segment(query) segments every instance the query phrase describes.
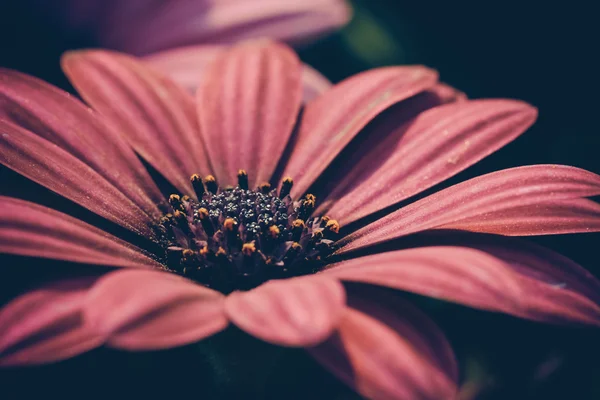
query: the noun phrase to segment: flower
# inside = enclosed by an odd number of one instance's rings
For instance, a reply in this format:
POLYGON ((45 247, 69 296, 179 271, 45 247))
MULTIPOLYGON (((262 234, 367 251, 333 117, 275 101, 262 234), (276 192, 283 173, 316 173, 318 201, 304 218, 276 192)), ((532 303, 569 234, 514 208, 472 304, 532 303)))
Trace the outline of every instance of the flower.
MULTIPOLYGON (((31 0, 45 17, 50 16, 65 30, 75 35, 93 38, 101 47, 143 56, 147 62, 181 84, 194 91, 200 79, 203 67, 228 46, 241 40, 264 37, 284 41, 296 45, 303 45, 345 25, 351 19, 351 8, 345 0, 312 0, 292 1, 270 0, 181 0, 158 1, 138 0, 124 2, 119 0, 64 0, 50 3, 31 0)), ((312 99, 332 84, 318 72, 306 64, 304 70, 306 99, 312 99)))
POLYGON ((1 71, 0 163, 108 220, 147 239, 145 250, 66 214, 17 198, 0 197, 0 252, 75 262, 88 272, 83 276, 59 276, 9 301, 0 311, 0 364, 6 366, 50 362, 74 356, 101 345, 130 350, 164 349, 202 340, 233 324, 250 335, 277 345, 303 347, 336 376, 368 398, 452 398, 456 391, 457 368, 451 347, 438 327, 424 314, 380 286, 384 286, 529 319, 553 323, 600 324, 600 282, 577 264, 547 249, 510 237, 600 231, 600 206, 587 198, 600 194, 600 176, 571 166, 537 165, 502 170, 459 183, 405 205, 406 201, 446 180, 516 138, 535 122, 537 109, 523 102, 503 99, 467 100, 463 94, 438 82, 436 72, 422 66, 387 67, 364 72, 339 83, 302 108, 301 63, 287 46, 260 40, 237 45, 219 55, 206 72, 195 102, 187 91, 130 56, 101 50, 72 52, 63 57, 63 69, 92 110, 54 87, 16 71, 1 71), (166 200, 138 158, 136 152, 177 190, 166 200))
POLYGON ((351 16, 351 8, 345 0, 313 0, 291 1, 269 0, 152 0, 136 0, 124 2, 119 0, 63 0, 49 4, 35 0, 38 7, 66 28, 81 35, 92 36, 100 46, 133 54, 138 56, 179 47, 198 44, 232 44, 242 40, 263 37, 299 44, 313 40, 346 24, 351 16))

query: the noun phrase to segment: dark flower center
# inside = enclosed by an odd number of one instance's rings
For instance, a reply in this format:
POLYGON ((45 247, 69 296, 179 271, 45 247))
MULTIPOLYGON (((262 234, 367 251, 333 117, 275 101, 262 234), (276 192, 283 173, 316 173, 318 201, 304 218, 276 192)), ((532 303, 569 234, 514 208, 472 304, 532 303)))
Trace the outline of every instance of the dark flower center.
POLYGON ((199 201, 185 195, 172 194, 169 199, 173 211, 162 218, 160 228, 162 244, 166 250, 166 266, 170 271, 187 277, 209 287, 226 293, 236 290, 246 290, 257 286, 270 279, 277 279, 314 273, 325 265, 325 258, 333 252, 333 244, 339 230, 339 223, 327 217, 310 217, 316 205, 316 197, 309 194, 294 202, 290 196, 293 181, 289 178, 284 179, 279 193, 266 182, 255 189, 248 189, 248 175, 243 169, 238 172, 238 186, 231 188, 220 188, 212 175, 203 179, 196 175, 191 176, 191 182, 199 201))

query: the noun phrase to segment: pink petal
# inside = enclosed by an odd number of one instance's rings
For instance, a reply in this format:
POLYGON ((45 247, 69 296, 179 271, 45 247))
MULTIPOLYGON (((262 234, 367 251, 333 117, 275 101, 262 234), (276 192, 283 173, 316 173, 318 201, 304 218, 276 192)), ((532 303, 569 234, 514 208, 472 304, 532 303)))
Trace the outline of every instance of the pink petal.
POLYGON ((517 238, 466 233, 466 237, 459 238, 458 245, 467 246, 481 250, 503 260, 511 265, 516 272, 524 276, 544 283, 550 286, 560 287, 566 290, 582 294, 600 305, 600 280, 575 262, 551 250, 517 238))
POLYGON ((246 292, 235 292, 228 296, 226 302, 226 312, 232 322, 240 328, 259 339, 282 346, 312 346, 325 340, 335 329, 340 319, 345 303, 345 294, 342 285, 336 280, 329 279, 324 276, 314 277, 271 281, 253 290, 246 292))
POLYGON ((92 226, 67 215, 33 203, 13 198, 0 196, 0 253, 4 253, 47 258, 98 265, 106 265, 118 267, 154 267, 161 268, 160 264, 142 253, 140 249, 92 226))
MULTIPOLYGON (((227 50, 228 46, 222 45, 196 45, 172 49, 142 57, 145 62, 166 76, 168 76, 191 93, 195 93, 208 66, 221 54, 227 50)), ((303 98, 304 102, 311 100, 321 94, 332 86, 329 80, 317 71, 305 63, 303 66, 303 81, 304 91, 303 98)))
POLYGON ((443 104, 466 101, 466 96, 461 92, 443 83, 438 83, 431 88, 417 95, 403 101, 393 106, 373 121, 347 146, 343 150, 327 168, 317 181, 309 190, 318 197, 318 207, 314 214, 323 216, 337 200, 333 195, 340 190, 337 186, 344 185, 350 176, 357 176, 360 172, 355 166, 364 163, 363 159, 367 158, 375 147, 408 121, 425 111, 443 104))
POLYGON ((408 291, 485 310, 507 313, 525 318, 548 322, 573 322, 600 325, 600 308, 597 295, 589 298, 587 290, 580 290, 581 284, 576 283, 585 275, 581 273, 581 268, 573 268, 565 272, 555 271, 556 267, 532 253, 513 262, 493 256, 482 251, 464 247, 439 246, 395 251, 344 261, 323 273, 345 280, 369 283, 408 291), (575 276, 567 280, 576 284, 572 287, 564 287, 549 282, 551 276, 562 277, 575 276))
POLYGON ((43 138, 4 120, 0 120, 0 163, 28 178, 105 218, 144 236, 152 238, 154 234, 150 227, 153 222, 148 215, 134 204, 131 200, 92 169, 67 152, 43 138))
POLYGON ((0 310, 0 366, 14 366, 46 363, 69 358, 92 349, 102 344, 103 338, 95 333, 83 320, 81 312, 81 306, 87 290, 94 280, 86 277, 85 279, 67 280, 30 291, 6 304, 0 310))
POLYGON ((377 290, 369 290, 359 296, 349 293, 349 307, 338 328, 337 335, 319 346, 308 350, 317 360, 360 394, 370 399, 453 399, 457 390, 457 366, 451 347, 441 331, 428 317, 397 297, 377 295, 377 290))
POLYGON ((508 208, 499 212, 492 212, 452 223, 443 226, 443 228, 500 234, 502 235, 519 236, 561 234, 593 232, 600 232, 600 205, 591 200, 578 198, 579 199, 554 200, 539 203, 531 206, 508 208))
MULTIPOLYGON (((443 190, 413 203, 390 214, 364 227, 341 240, 342 247, 340 253, 425 230, 454 226, 463 221, 472 221, 480 216, 485 216, 491 222, 490 231, 495 231, 494 215, 502 218, 503 213, 510 213, 518 207, 529 207, 527 210, 568 199, 593 196, 600 194, 600 176, 584 170, 573 167, 556 165, 534 165, 503 170, 477 177, 443 190)), ((528 214, 513 215, 511 224, 518 226, 520 220, 527 221, 528 214)), ((485 222, 477 224, 477 232, 488 232, 485 222)), ((547 224, 542 224, 536 234, 540 234, 551 229, 547 224)), ((589 223, 593 223, 596 218, 593 214, 586 218, 589 223)), ((514 234, 508 229, 504 229, 502 234, 514 234)))
POLYGON ((168 273, 145 270, 122 270, 109 274, 99 280, 90 291, 84 309, 84 315, 89 324, 108 338, 106 343, 113 347, 131 350, 145 350, 175 347, 195 342, 223 330, 228 324, 223 307, 223 295, 210 289, 200 286, 180 277, 168 273))
POLYGON ((299 130, 287 165, 283 175, 292 177, 295 181, 292 194, 296 196, 305 192, 308 188, 347 144, 377 115, 394 104, 430 88, 436 83, 438 73, 421 66, 379 68, 358 74, 336 85, 322 95, 306 105, 299 130))
POLYGON ((295 125, 301 103, 302 87, 300 63, 296 55, 287 47, 267 41, 252 41, 232 48, 212 63, 198 91, 198 111, 201 130, 208 147, 211 161, 220 185, 236 185, 238 169, 245 169, 248 173, 251 188, 270 179, 295 125))
POLYGON ((96 113, 68 94, 38 79, 13 71, 0 69, 0 116, 40 136, 63 149, 90 167, 122 192, 149 215, 158 218, 159 211, 156 205, 165 200, 152 180, 135 153, 120 134, 103 123, 96 113))
POLYGON ((136 151, 183 193, 193 196, 193 190, 189 181, 190 175, 197 173, 205 176, 211 172, 204 146, 198 130, 193 99, 185 90, 136 59, 123 54, 98 50, 67 52, 62 59, 63 70, 85 100, 111 123, 131 144, 136 151))
MULTIPOLYGON (((270 0, 230 0, 204 1, 172 0, 167 3, 143 1, 113 3, 111 12, 107 12, 98 33, 101 44, 106 47, 119 49, 136 54, 145 54, 159 50, 200 43, 233 43, 248 38, 269 37, 284 41, 301 42, 314 38, 345 24, 350 19, 350 9, 344 0, 314 0, 292 1, 270 0)), ((90 22, 98 25, 98 16, 93 15, 90 22)))
POLYGON ((534 123, 537 115, 536 109, 523 102, 507 100, 474 100, 444 105, 428 110, 397 129, 371 149, 349 172, 330 195, 333 204, 328 212, 343 224, 347 224, 419 193, 447 179, 494 152, 516 138, 534 123))
POLYGON ((141 58, 145 63, 158 71, 162 74, 169 77, 193 95, 196 91, 207 68, 215 59, 226 51, 228 47, 224 45, 197 45, 171 49, 156 53, 151 54, 141 58))
POLYGON ((304 64, 303 73, 303 82, 304 86, 303 101, 308 102, 318 97, 322 94, 328 90, 333 86, 331 82, 324 76, 319 72, 308 64, 304 64))

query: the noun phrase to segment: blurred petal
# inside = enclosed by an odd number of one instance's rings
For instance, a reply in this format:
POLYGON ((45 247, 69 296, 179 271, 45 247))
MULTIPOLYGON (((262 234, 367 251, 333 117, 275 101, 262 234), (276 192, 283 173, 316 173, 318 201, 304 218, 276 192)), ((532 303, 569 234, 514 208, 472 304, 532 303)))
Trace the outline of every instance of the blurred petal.
POLYGON ((140 249, 92 226, 60 212, 23 200, 0 196, 0 253, 4 253, 63 260, 81 263, 122 267, 160 267, 161 265, 142 253, 140 249))
POLYGON ((68 94, 36 78, 13 71, 0 69, 0 116, 58 146, 89 166, 128 197, 149 215, 159 218, 159 211, 157 206, 164 198, 133 150, 119 133, 105 125, 96 113, 68 94))
POLYGON ((109 220, 147 237, 152 238, 154 234, 150 227, 153 222, 148 215, 139 208, 119 190, 78 159, 45 139, 4 120, 0 120, 0 163, 41 185, 88 209, 109 220))
POLYGON ((460 247, 427 247, 382 253, 341 262, 324 272, 343 280, 363 282, 409 291, 431 297, 454 302, 485 310, 501 312, 525 318, 548 322, 573 322, 600 325, 600 308, 597 296, 591 297, 587 296, 587 290, 578 290, 579 285, 567 288, 547 282, 549 276, 572 277, 569 281, 577 282, 585 276, 581 272, 581 268, 572 268, 566 272, 554 271, 557 267, 541 259, 530 256, 517 259, 518 266, 511 262, 472 248, 460 247), (543 275, 536 272, 540 268, 543 275))
POLYGON ((0 366, 11 366, 39 364, 57 361, 72 357, 96 347, 102 344, 103 338, 95 333, 85 322, 82 317, 81 308, 86 292, 93 282, 93 278, 67 280, 29 291, 0 308, 0 366))
MULTIPOLYGON (((195 93, 207 68, 218 56, 228 49, 228 46, 222 45, 196 45, 172 49, 142 57, 145 62, 166 76, 168 76, 191 93, 195 93)), ((328 89, 332 86, 328 79, 307 64, 303 64, 303 98, 304 102, 310 101, 328 89)))
POLYGON ((233 47, 212 63, 198 91, 198 112, 200 125, 216 176, 221 186, 236 185, 238 169, 243 169, 247 171, 251 188, 270 179, 295 125, 301 103, 302 87, 300 62, 294 52, 285 46, 268 41, 247 42, 233 47))
POLYGON ((193 98, 185 90, 136 59, 123 54, 99 50, 67 52, 62 59, 63 69, 71 82, 86 101, 109 121, 130 142, 134 149, 176 187, 185 194, 194 195, 189 179, 191 175, 197 173, 205 176, 211 172, 205 150, 198 129, 193 98))
POLYGON ((169 77, 178 84, 186 89, 190 94, 194 95, 208 66, 220 55, 228 49, 228 46, 222 45, 197 45, 171 49, 141 57, 144 62, 164 75, 169 77))
POLYGON ((268 342, 284 346, 311 346, 321 342, 329 336, 337 326, 345 306, 345 294, 342 285, 337 281, 324 276, 301 278, 271 281, 253 290, 246 292, 234 292, 226 298, 226 312, 232 322, 251 335, 268 342))
POLYGON ((336 85, 322 95, 306 105, 299 130, 294 140, 294 145, 283 175, 292 177, 295 182, 292 191, 292 196, 298 196, 305 192, 331 162, 354 137, 377 115, 394 104, 430 88, 436 83, 438 73, 421 66, 405 66, 374 69, 354 76, 336 85))
POLYGON ((397 129, 371 149, 346 175, 330 196, 334 203, 328 212, 343 224, 347 224, 386 207, 406 199, 445 180, 486 157, 516 138, 534 123, 537 115, 536 109, 525 103, 508 100, 474 100, 444 105, 428 110, 397 129))
MULTIPOLYGON (((511 226, 519 227, 521 223, 528 225, 529 234, 542 234, 552 230, 548 223, 543 223, 535 229, 535 224, 529 222, 535 215, 530 218, 529 212, 537 207, 541 210, 545 210, 544 206, 565 200, 600 195, 600 176, 584 170, 573 167, 556 165, 534 165, 503 170, 477 177, 445 189, 402 208, 358 230, 340 241, 343 246, 338 252, 344 252, 425 230, 457 226, 468 230, 468 225, 460 226, 461 221, 473 221, 483 215, 490 223, 489 229, 492 233, 498 230, 494 217, 503 218, 504 213, 511 217, 511 226), (526 214, 514 213, 516 207, 528 207, 526 214)), ((579 213, 577 225, 580 227, 587 222, 593 225, 598 216, 594 213, 589 214, 579 213)), ((480 221, 475 228, 480 232, 489 232, 485 221, 480 221)), ((501 233, 506 235, 519 234, 518 230, 513 233, 508 225, 501 233)), ((576 225, 572 223, 571 230, 576 225)))
MULTIPOLYGON (((110 11, 102 21, 98 35, 102 45, 136 54, 145 54, 159 50, 200 43, 232 43, 249 38, 268 37, 284 41, 303 42, 325 33, 343 25, 350 19, 350 9, 344 0, 314 0, 292 1, 270 0, 222 0, 206 1, 172 0, 167 2, 133 1, 113 3, 110 11)), ((92 23, 99 23, 91 16, 92 23)))
POLYGON ((307 64, 304 64, 303 73, 303 82, 304 86, 303 101, 308 102, 316 98, 328 90, 333 86, 331 82, 324 76, 318 71, 307 64))
POLYGON ((406 302, 396 297, 377 295, 377 290, 371 290, 364 293, 349 293, 349 307, 343 317, 337 331, 337 335, 309 351, 320 363, 363 396, 370 399, 449 399, 454 398, 457 388, 458 373, 455 359, 451 347, 441 331, 429 318, 406 302))
POLYGON ((223 308, 223 295, 175 275, 163 272, 144 270, 121 270, 109 274, 100 279, 89 292, 84 309, 84 315, 89 324, 108 338, 106 343, 113 347, 131 350, 148 350, 175 347, 195 342, 212 335, 224 329, 228 324, 223 308))

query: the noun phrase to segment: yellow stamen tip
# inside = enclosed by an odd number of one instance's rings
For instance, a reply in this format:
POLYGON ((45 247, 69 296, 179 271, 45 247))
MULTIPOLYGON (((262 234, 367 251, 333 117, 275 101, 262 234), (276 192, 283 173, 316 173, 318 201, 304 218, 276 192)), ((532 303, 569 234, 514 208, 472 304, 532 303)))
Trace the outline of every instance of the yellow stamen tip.
POLYGON ((305 225, 304 221, 300 219, 297 219, 292 222, 292 226, 295 228, 304 228, 305 226, 305 225))
POLYGON ((273 225, 269 227, 269 235, 270 233, 271 237, 276 238, 279 236, 280 232, 279 228, 277 226, 273 225))
POLYGON ((246 256, 250 256, 256 251, 256 247, 254 242, 249 242, 251 243, 244 243, 242 247, 242 253, 246 256))
POLYGON ((235 220, 232 218, 226 218, 223 223, 224 228, 229 231, 233 231, 236 224, 235 220))
POLYGON ((201 220, 207 218, 209 214, 207 209, 203 207, 199 208, 201 209, 198 209, 198 216, 201 220))
POLYGON ((335 233, 339 233, 340 228, 340 224, 335 220, 331 219, 327 221, 326 226, 327 229, 335 233))

